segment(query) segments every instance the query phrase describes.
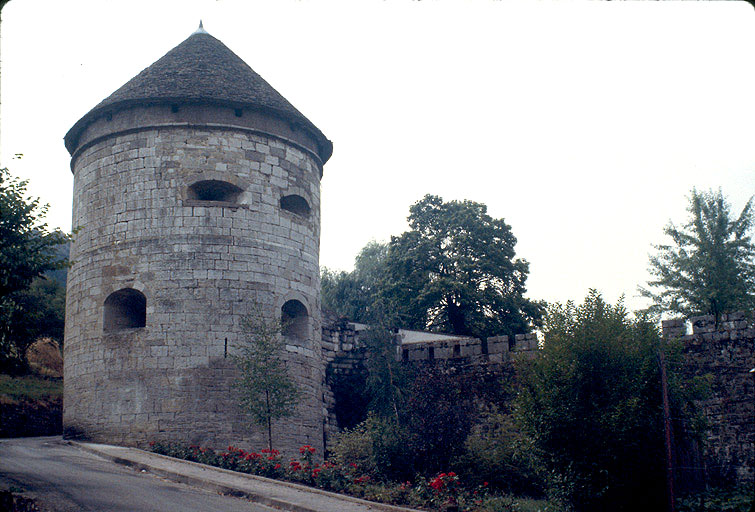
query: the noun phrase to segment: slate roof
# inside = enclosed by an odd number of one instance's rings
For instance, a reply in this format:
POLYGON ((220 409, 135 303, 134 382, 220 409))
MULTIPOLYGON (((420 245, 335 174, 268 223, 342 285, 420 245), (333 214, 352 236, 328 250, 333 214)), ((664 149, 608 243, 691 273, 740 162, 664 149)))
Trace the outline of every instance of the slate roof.
POLYGON ((72 153, 76 148, 79 136, 86 126, 102 115, 136 105, 187 103, 217 104, 234 108, 249 108, 265 112, 284 119, 309 133, 318 142, 320 157, 324 163, 332 153, 332 144, 317 127, 302 114, 239 57, 221 42, 203 30, 199 30, 124 85, 96 106, 76 123, 65 136, 66 148, 72 153))

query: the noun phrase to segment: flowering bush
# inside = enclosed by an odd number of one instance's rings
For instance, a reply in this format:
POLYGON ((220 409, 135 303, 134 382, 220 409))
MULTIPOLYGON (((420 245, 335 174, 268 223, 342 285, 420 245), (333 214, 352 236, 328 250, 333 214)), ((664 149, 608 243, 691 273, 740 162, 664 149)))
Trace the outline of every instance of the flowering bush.
POLYGON ((305 444, 299 450, 299 459, 284 460, 277 450, 248 451, 232 446, 219 452, 204 447, 152 442, 149 448, 156 453, 255 475, 295 482, 335 492, 340 492, 367 499, 386 503, 439 510, 458 510, 464 512, 474 512, 487 510, 516 510, 512 508, 501 508, 498 500, 492 509, 486 507, 488 486, 486 482, 474 489, 466 488, 455 472, 443 472, 428 480, 419 476, 414 483, 407 481, 398 484, 378 481, 371 475, 361 471, 358 464, 327 461, 314 463, 315 448, 305 444))

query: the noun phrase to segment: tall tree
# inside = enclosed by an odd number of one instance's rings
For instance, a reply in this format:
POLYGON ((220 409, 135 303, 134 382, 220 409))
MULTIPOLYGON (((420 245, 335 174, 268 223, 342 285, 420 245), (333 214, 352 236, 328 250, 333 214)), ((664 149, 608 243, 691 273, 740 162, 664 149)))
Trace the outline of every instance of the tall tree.
POLYGON ((661 387, 658 359, 659 350, 664 350, 668 361, 672 416, 676 422, 677 436, 682 436, 681 424, 686 423, 688 433, 698 424, 693 399, 700 398, 701 383, 682 379, 680 351, 663 343, 654 325, 643 319, 631 321, 621 301, 615 305, 606 304, 598 292, 592 290, 581 306, 554 304, 549 309, 544 326, 543 352, 522 374, 522 389, 518 397, 517 409, 521 423, 533 442, 542 467, 550 477, 553 492, 580 511, 625 510, 663 510, 665 502, 665 480, 664 435, 661 387))
POLYGON ((381 321, 382 311, 380 304, 380 291, 383 279, 385 259, 387 254, 388 248, 387 244, 371 241, 360 251, 355 260, 355 269, 351 272, 338 272, 323 268, 321 274, 322 300, 323 308, 356 322, 373 323, 381 321))
POLYGON ((47 205, 41 205, 38 198, 26 197, 28 181, 13 177, 7 169, 0 169, 0 299, 14 292, 28 288, 34 278, 48 271, 65 267, 66 259, 60 257, 56 247, 67 242, 70 238, 59 230, 50 231, 43 220, 47 212, 47 205))
POLYGON ((445 202, 438 196, 428 195, 410 207, 409 223, 410 230, 397 237, 392 237, 385 260, 385 280, 381 287, 389 309, 396 312, 402 325, 406 327, 485 337, 490 335, 522 333, 537 325, 542 315, 542 306, 524 297, 529 266, 526 261, 515 257, 516 239, 503 219, 495 219, 488 215, 486 205, 466 200, 445 202))
POLYGON ((25 363, 25 349, 39 333, 38 323, 29 320, 39 313, 38 308, 48 306, 39 302, 39 297, 52 290, 41 284, 33 291, 28 291, 32 283, 46 272, 63 268, 68 264, 58 248, 70 238, 59 230, 50 231, 43 221, 48 207, 39 203, 39 199, 27 197, 27 181, 13 177, 7 169, 0 169, 0 367, 7 369, 21 369, 25 363))
POLYGON ((698 314, 712 314, 718 316, 722 313, 755 307, 755 246, 751 238, 754 216, 752 196, 747 202, 738 217, 733 217, 730 206, 721 191, 698 192, 693 188, 688 209, 690 217, 681 228, 670 223, 663 231, 671 240, 670 244, 655 245, 658 254, 650 257, 650 272, 653 278, 648 284, 648 288, 640 288, 641 294, 654 300, 650 310, 656 313, 671 312, 686 316, 698 314))
POLYGON ((294 411, 300 393, 295 383, 287 373, 285 363, 281 358, 284 347, 281 337, 282 327, 280 323, 266 318, 261 311, 257 311, 245 319, 244 326, 249 338, 237 347, 237 353, 232 356, 240 372, 237 386, 241 392, 241 404, 250 415, 253 423, 266 428, 268 449, 272 449, 272 422, 291 415, 294 411))

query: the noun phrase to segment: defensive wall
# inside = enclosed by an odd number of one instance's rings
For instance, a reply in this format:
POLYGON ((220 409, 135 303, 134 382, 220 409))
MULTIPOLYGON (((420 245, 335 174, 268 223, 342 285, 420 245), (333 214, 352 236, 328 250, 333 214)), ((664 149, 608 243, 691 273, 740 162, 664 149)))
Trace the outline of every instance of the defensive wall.
MULTIPOLYGON (((460 367, 479 366, 491 367, 494 371, 507 366, 513 361, 535 357, 538 349, 538 340, 536 334, 518 334, 513 337, 505 336, 490 337, 485 341, 471 337, 438 334, 400 329, 394 333, 395 359, 410 364, 440 362, 458 362, 460 367)), ((336 412, 336 397, 333 390, 334 378, 346 377, 365 372, 366 346, 363 336, 369 326, 350 322, 344 319, 323 321, 322 338, 322 353, 326 368, 326 380, 323 386, 323 398, 326 412, 325 431, 326 446, 340 428, 336 412)))
MULTIPOLYGON (((716 478, 733 479, 741 483, 752 482, 755 477, 755 376, 749 371, 755 367, 755 316, 739 312, 721 316, 717 322, 714 316, 701 316, 683 320, 668 320, 662 322, 663 336, 668 339, 680 339, 683 344, 683 367, 688 375, 705 377, 710 382, 710 394, 699 403, 709 428, 702 454, 695 454, 687 460, 677 461, 680 466, 694 465, 693 471, 685 471, 679 474, 698 474, 705 479, 716 478)), ((513 361, 537 357, 538 340, 535 334, 491 337, 484 341, 475 338, 398 330, 394 335, 396 360, 410 364, 435 361, 458 362, 460 366, 485 366, 497 369, 509 366, 513 361)), ((343 320, 325 319, 322 331, 322 353, 327 369, 323 392, 326 414, 325 439, 331 439, 339 427, 336 415, 336 400, 332 386, 334 377, 355 375, 365 371, 366 348, 363 335, 368 327, 343 320)))
POLYGON ((710 381, 710 395, 700 402, 709 427, 703 455, 703 470, 707 475, 735 479, 739 482, 752 482, 755 477, 755 388, 751 369, 755 368, 755 319, 752 313, 738 312, 720 316, 718 323, 714 316, 701 316, 683 320, 669 320, 663 322, 663 336, 669 339, 679 339, 683 342, 684 370, 690 375, 707 377, 710 381))

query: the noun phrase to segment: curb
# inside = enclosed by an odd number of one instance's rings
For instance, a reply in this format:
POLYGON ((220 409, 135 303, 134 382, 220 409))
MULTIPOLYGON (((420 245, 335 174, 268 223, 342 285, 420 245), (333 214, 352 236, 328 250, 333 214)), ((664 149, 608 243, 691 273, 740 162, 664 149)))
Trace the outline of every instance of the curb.
MULTIPOLYGON (((63 440, 62 442, 106 459, 114 463, 139 470, 143 470, 168 479, 175 482, 185 484, 226 495, 243 498, 260 504, 293 512, 332 512, 306 506, 242 489, 238 487, 212 482, 199 477, 185 475, 177 471, 173 471, 155 467, 143 462, 139 462, 111 454, 103 450, 99 450, 94 446, 71 440, 63 440)), ((238 472, 154 453, 135 448, 128 447, 127 449, 139 452, 150 457, 161 458, 169 462, 189 465, 221 475, 225 474, 231 476, 254 480, 270 485, 288 487, 299 491, 318 494, 341 501, 345 501, 365 506, 371 509, 380 510, 387 512, 426 512, 420 510, 401 507, 393 505, 370 501, 299 484, 238 472)))

